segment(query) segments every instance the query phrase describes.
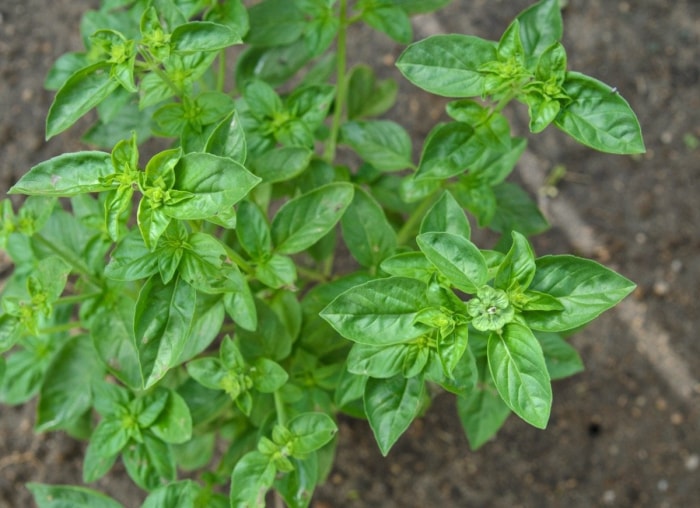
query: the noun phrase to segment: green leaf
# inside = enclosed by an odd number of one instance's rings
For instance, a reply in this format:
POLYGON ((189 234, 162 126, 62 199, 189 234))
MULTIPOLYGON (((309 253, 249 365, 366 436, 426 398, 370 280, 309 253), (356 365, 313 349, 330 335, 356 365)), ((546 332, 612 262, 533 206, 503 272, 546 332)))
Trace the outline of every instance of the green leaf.
POLYGON ((110 76, 111 63, 99 62, 83 68, 72 74, 58 91, 49 110, 46 122, 46 138, 49 139, 72 126, 77 120, 106 98, 119 87, 119 82, 110 76))
POLYGON ((59 485, 51 485, 31 482, 26 485, 33 496, 34 500, 37 504, 38 508, 124 508, 121 504, 116 501, 97 491, 83 487, 59 485))
POLYGON ((577 328, 589 322, 605 311, 613 307, 633 291, 636 285, 628 279, 593 261, 569 255, 544 256, 536 260, 536 274, 529 288, 556 297, 565 308, 561 311, 531 311, 523 314, 529 326, 536 330, 558 332, 577 328))
POLYGON ((583 363, 579 354, 560 334, 556 333, 539 332, 535 334, 541 345, 543 350, 548 371, 552 379, 560 379, 568 377, 583 371, 584 367, 583 363))
POLYGON ((138 230, 133 230, 127 234, 113 251, 110 256, 110 261, 105 268, 104 275, 109 278, 122 281, 131 281, 147 278, 158 271, 158 255, 147 248, 138 230))
POLYGON ((252 174, 232 159, 205 153, 187 153, 180 159, 175 169, 176 178, 173 188, 191 194, 190 198, 171 204, 166 204, 163 209, 168 216, 183 220, 206 219, 226 210, 242 199, 260 182, 259 178, 252 174))
POLYGON ((563 33, 563 23, 561 13, 560 0, 542 0, 526 9, 517 16, 520 27, 520 37, 525 54, 527 67, 531 68, 543 52, 554 43, 561 40, 563 33))
POLYGON ((271 233, 276 252, 282 254, 293 254, 308 248, 319 240, 333 228, 340 219, 353 198, 354 187, 347 183, 340 182, 328 184, 291 200, 283 205, 274 217, 271 226, 271 233))
POLYGON ((503 401, 490 380, 483 382, 469 393, 457 398, 457 411, 472 450, 477 450, 496 434, 511 413, 510 409, 503 401))
POLYGON ((263 393, 272 393, 281 388, 287 381, 289 377, 286 371, 280 365, 273 361, 265 358, 260 358, 253 363, 254 370, 251 370, 250 373, 255 389, 263 393))
POLYGON ((475 294, 481 286, 485 284, 488 278, 488 270, 484 257, 476 246, 468 239, 451 233, 439 232, 421 233, 416 240, 421 250, 432 264, 457 288, 470 294, 475 294))
POLYGON ((238 113, 234 110, 225 117, 214 129, 207 140, 205 147, 205 151, 214 155, 231 158, 242 165, 246 160, 247 148, 245 136, 238 113))
POLYGON ((374 120, 372 121, 350 121, 342 125, 340 135, 340 141, 350 146, 367 162, 380 171, 396 171, 412 167, 411 156, 411 139, 405 129, 398 124, 387 120, 374 120))
POLYGON ((258 328, 252 331, 237 329, 237 336, 240 340, 239 346, 244 357, 249 358, 265 357, 276 361, 280 361, 290 355, 293 339, 279 316, 263 301, 256 299, 255 301, 258 320, 258 328))
POLYGON ((419 377, 405 378, 401 375, 388 379, 380 379, 368 378, 364 395, 364 406, 367 417, 382 454, 386 456, 394 444, 416 417, 420 408, 425 389, 425 385, 423 379, 419 377))
POLYGON ((449 233, 469 239, 471 235, 471 227, 468 219, 463 209, 458 203, 449 191, 445 191, 442 195, 433 205, 428 211, 421 222, 420 233, 441 232, 449 233))
POLYGON ((385 112, 394 104, 398 90, 398 84, 393 80, 389 79, 377 82, 375 74, 371 67, 364 65, 357 65, 351 71, 348 81, 347 104, 347 117, 352 120, 364 117, 377 116, 385 112))
POLYGON ((213 51, 220 50, 233 45, 242 43, 240 35, 227 26, 207 21, 192 21, 176 27, 171 34, 170 42, 173 52, 187 53, 213 51))
POLYGON ((475 158, 478 147, 474 147, 474 130, 470 125, 460 122, 452 122, 445 124, 440 124, 431 131, 425 143, 418 169, 415 175, 416 180, 427 179, 444 179, 458 175, 466 171, 475 158))
POLYGON ((111 189, 112 185, 105 182, 105 178, 114 173, 110 153, 95 151, 84 151, 60 155, 39 164, 30 169, 8 192, 8 194, 22 194, 65 197, 83 193, 98 192, 111 189))
POLYGON ((290 180, 301 174, 309 166, 313 153, 309 148, 296 146, 277 148, 266 152, 261 156, 256 158, 251 161, 250 166, 253 173, 267 183, 275 183, 290 180))
POLYGON ((250 47, 240 56, 236 69, 236 81, 239 88, 249 81, 256 79, 263 80, 273 86, 278 86, 283 84, 313 58, 312 50, 304 39, 300 39, 288 45, 269 47, 250 47))
POLYGON ((439 9, 449 4, 453 0, 391 0, 391 3, 401 8, 409 14, 413 14, 431 12, 439 9))
POLYGON ((508 233, 512 231, 517 231, 526 236, 530 236, 544 231, 550 227, 536 204, 528 194, 518 185, 508 182, 504 182, 492 187, 496 203, 493 217, 488 225, 491 229, 503 233, 508 233))
POLYGON ((347 369, 350 373, 365 376, 383 379, 390 378, 402 373, 408 351, 408 345, 404 343, 385 345, 372 345, 357 343, 351 348, 347 358, 347 369))
POLYGON ((142 442, 133 442, 122 451, 122 460, 130 478, 142 489, 150 491, 175 480, 176 472, 174 458, 170 446, 149 433, 145 431, 142 442))
POLYGON ((507 290, 512 287, 524 290, 528 288, 535 274, 536 268, 534 254, 532 249, 525 236, 513 230, 512 235, 512 244, 510 249, 504 258, 500 265, 495 279, 494 286, 499 289, 507 290))
POLYGON ((165 406, 156 419, 148 428, 158 438, 168 443, 183 443, 192 438, 192 420, 189 409, 184 399, 177 392, 170 390, 165 406))
POLYGON ((288 0, 266 0, 248 9, 250 29, 245 39, 246 44, 262 46, 279 46, 289 44, 295 41, 301 36, 306 23, 303 13, 296 7, 295 3, 288 0))
POLYGON ((64 429, 87 411, 92 406, 92 396, 91 385, 104 374, 104 368, 100 361, 88 336, 82 335, 73 338, 65 345, 53 360, 46 373, 40 393, 35 426, 37 432, 52 430, 64 429))
POLYGON ((484 78, 478 69, 483 65, 496 59, 496 44, 478 37, 463 35, 436 35, 409 45, 396 62, 398 68, 407 79, 417 86, 433 94, 449 97, 465 97, 480 96, 483 92, 484 78))
POLYGON ((129 432, 123 425, 120 419, 112 417, 107 417, 100 422, 91 435, 85 454, 83 465, 83 480, 86 484, 97 480, 102 477, 110 470, 119 454, 129 441, 129 432))
POLYGON ((488 362, 493 380, 502 399, 521 418, 532 425, 542 429, 546 428, 550 413, 552 401, 551 383, 540 344, 529 328, 517 323, 510 323, 504 327, 502 335, 493 332, 488 339, 488 362))
POLYGON ((338 427, 330 416, 324 413, 303 413, 290 420, 287 426, 289 430, 293 435, 291 450, 292 457, 303 458, 303 456, 319 449, 331 441, 338 431, 338 427))
POLYGON ((265 494, 274 481, 276 470, 271 457, 256 450, 244 455, 236 464, 231 476, 231 506, 243 506, 251 508, 264 508, 265 494))
POLYGON ((635 154, 644 152, 645 148, 638 119, 626 100, 620 96, 615 89, 591 77, 573 72, 569 72, 562 86, 566 94, 571 98, 571 102, 559 113, 555 120, 557 126, 582 144, 604 152, 619 154, 635 154))
POLYGON ((376 202, 372 196, 360 187, 356 187, 352 201, 341 220, 343 239, 351 254, 361 265, 375 270, 384 259, 393 254, 397 247, 396 233, 388 221, 381 206, 376 202))
POLYGON ((164 285, 158 276, 152 276, 141 289, 136 306, 134 321, 134 334, 139 353, 139 361, 144 381, 144 388, 149 388, 164 376, 168 369, 177 364, 189 338, 191 325, 194 317, 196 293, 193 287, 187 284, 178 277, 170 284, 164 285))
POLYGON ((173 507, 184 508, 196 508, 197 485, 190 480, 184 480, 171 483, 157 488, 150 493, 140 508, 169 508, 173 507))
POLYGON ((247 282, 239 270, 232 270, 228 276, 235 289, 224 296, 224 304, 226 312, 235 322, 239 326, 246 330, 255 330, 257 327, 257 318, 254 300, 247 282))
POLYGON ((249 201, 244 201, 239 204, 237 212, 238 218, 240 222, 236 229, 236 233, 238 240, 245 251, 250 255, 252 259, 262 259, 269 255, 272 249, 269 227, 266 217, 257 205, 249 201))
POLYGON ((402 8, 384 4, 377 4, 373 2, 364 2, 368 6, 363 6, 362 19, 369 25, 379 31, 384 33, 397 42, 404 44, 410 43, 413 38, 413 32, 409 16, 402 8))
POLYGON ((391 277, 384 279, 373 280, 349 289, 338 296, 321 312, 321 316, 343 336, 357 343, 372 345, 388 345, 401 343, 421 336, 428 329, 415 321, 418 312, 427 305, 425 294, 427 287, 425 283, 415 279, 399 277, 391 277))

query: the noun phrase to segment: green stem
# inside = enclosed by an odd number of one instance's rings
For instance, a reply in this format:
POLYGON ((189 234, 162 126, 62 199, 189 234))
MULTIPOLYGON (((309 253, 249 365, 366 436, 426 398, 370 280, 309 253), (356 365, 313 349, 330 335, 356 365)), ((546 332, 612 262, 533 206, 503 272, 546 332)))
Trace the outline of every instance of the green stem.
POLYGON ((39 329, 39 333, 43 335, 48 335, 70 331, 77 328, 84 328, 81 322, 70 321, 70 322, 61 324, 53 326, 39 329))
POLYGON ((148 68, 157 74, 163 81, 174 93, 178 97, 182 97, 182 91, 177 86, 163 70, 160 65, 153 57, 148 50, 145 50, 140 52, 140 53, 148 65, 148 68))
POLYGON ((81 259, 65 251, 50 241, 40 234, 34 234, 32 238, 54 253, 65 262, 70 265, 72 269, 85 277, 91 283, 97 287, 102 287, 102 283, 90 270, 81 259))
POLYGON ((347 60, 347 29, 349 25, 349 21, 347 17, 347 0, 340 0, 339 15, 339 27, 337 40, 336 55, 337 60, 336 67, 336 95, 334 111, 329 139, 324 154, 324 158, 328 163, 332 164, 335 159, 336 148, 347 94, 346 70, 347 60))
POLYGON ((397 234, 397 242, 399 246, 404 245, 414 236, 418 229, 422 220, 426 213, 434 203, 438 195, 439 191, 435 191, 425 198, 415 210, 410 215, 397 234))
POLYGON ((251 265, 237 252, 226 244, 223 244, 229 258, 241 269, 247 274, 253 273, 253 269, 251 265))
POLYGON ((301 266, 297 266, 296 269, 298 274, 306 279, 311 280, 317 282, 327 282, 327 276, 322 273, 319 273, 315 271, 301 266))
POLYGON ((66 296, 60 298, 54 302, 54 305, 66 305, 70 304, 79 303, 89 299, 101 296, 103 294, 100 292, 95 292, 93 293, 89 293, 66 296))
POLYGON ((277 423, 282 426, 286 426, 287 418, 286 411, 279 390, 274 391, 274 397, 275 407, 277 415, 277 423))

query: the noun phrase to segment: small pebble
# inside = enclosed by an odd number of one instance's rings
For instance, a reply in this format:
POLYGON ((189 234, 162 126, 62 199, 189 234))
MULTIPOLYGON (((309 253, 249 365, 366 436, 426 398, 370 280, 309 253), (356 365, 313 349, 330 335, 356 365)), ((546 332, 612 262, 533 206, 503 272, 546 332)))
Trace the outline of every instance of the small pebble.
POLYGON ((691 454, 686 458, 685 463, 685 468, 689 471, 693 471, 697 470, 700 465, 700 455, 696 454, 691 454))

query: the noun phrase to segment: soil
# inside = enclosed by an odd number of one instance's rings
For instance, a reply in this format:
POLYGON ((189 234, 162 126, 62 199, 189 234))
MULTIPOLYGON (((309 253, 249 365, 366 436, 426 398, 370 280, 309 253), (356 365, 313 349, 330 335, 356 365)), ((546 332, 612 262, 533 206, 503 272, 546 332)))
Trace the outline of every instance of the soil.
MULTIPOLYGON (((624 303, 572 338, 588 369, 584 373, 554 384, 555 402, 548 430, 535 430, 513 416, 495 439, 476 452, 470 451, 457 417, 452 396, 439 396, 425 417, 415 422, 386 458, 382 457, 365 422, 342 419, 337 462, 327 484, 316 492, 314 507, 560 507, 696 507, 700 496, 700 343, 696 336, 700 321, 697 303, 700 268, 699 145, 700 131, 700 3, 695 0, 569 0, 564 16, 569 65, 615 86, 639 114, 648 152, 636 158, 600 154, 575 144, 553 128, 533 139, 519 176, 536 193, 543 176, 557 164, 567 169, 554 197, 540 195, 554 228, 535 240, 538 253, 577 252, 605 263, 638 283, 638 290, 624 303)), ((3 0, 0 4, 0 188, 4 189, 32 165, 63 152, 81 149, 77 128, 48 142, 44 142, 44 118, 53 95, 42 88, 43 77, 54 59, 66 51, 81 49, 77 29, 81 13, 97 3, 89 0, 3 0)), ((0 410, 0 508, 34 506, 24 482, 80 483, 83 445, 60 433, 34 435, 32 404, 0 410)), ((416 20, 417 37, 439 32, 469 33, 496 40, 515 14, 532 2, 524 0, 457 0, 437 15, 416 20)), ((416 147, 442 113, 444 99, 430 97, 403 82, 401 100, 391 115, 413 130, 416 147)), ((384 74, 398 75, 391 65, 402 49, 383 36, 361 33, 350 51, 362 58, 369 55, 384 74)), ((143 497, 117 467, 94 487, 110 494, 129 507, 138 507, 143 497)), ((513 117, 521 134, 526 131, 520 110, 513 117)))

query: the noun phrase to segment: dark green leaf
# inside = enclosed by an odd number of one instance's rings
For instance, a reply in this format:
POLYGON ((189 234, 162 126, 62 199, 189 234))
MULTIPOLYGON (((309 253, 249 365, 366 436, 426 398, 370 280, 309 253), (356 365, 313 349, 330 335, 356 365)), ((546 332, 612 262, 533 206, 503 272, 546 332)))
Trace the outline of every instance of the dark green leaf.
POLYGON ((524 290, 528 288, 535 274, 535 260, 533 251, 525 236, 513 230, 512 235, 512 245, 502 262, 497 273, 494 284, 496 288, 506 290, 513 288, 524 290))
POLYGON ((376 116, 385 112, 394 104, 399 87, 395 81, 388 79, 377 83, 374 71, 367 65, 358 65, 353 68, 349 77, 347 97, 347 113, 349 120, 358 119, 363 117, 376 116))
POLYGON ((99 62, 74 72, 58 91, 49 110, 46 122, 46 135, 48 139, 69 128, 81 117, 111 94, 119 86, 119 82, 110 76, 111 63, 99 62))
POLYGON ((341 223, 344 242, 352 255, 361 265, 375 270, 384 259, 393 254, 397 247, 396 233, 388 221, 381 206, 376 202, 372 196, 360 187, 356 187, 353 200, 343 216, 341 223))
POLYGON ((643 153, 645 149, 640 126, 636 116, 627 102, 615 89, 591 77, 570 71, 563 84, 564 92, 573 100, 560 113, 555 120, 555 124, 562 130, 583 144, 601 151, 616 154, 632 154, 643 153))
POLYGON ((562 379, 583 371, 584 367, 583 363, 579 354, 560 334, 556 333, 538 332, 536 336, 542 346, 548 371, 552 379, 562 379))
POLYGON ((250 28, 249 32, 245 39, 247 44, 262 46, 279 46, 289 44, 297 40, 301 35, 306 23, 302 12, 298 10, 294 2, 287 0, 267 0, 248 9, 250 28))
POLYGON ((371 345, 388 345, 401 343, 421 336, 428 328, 415 322, 416 314, 427 305, 425 295, 427 288, 425 283, 414 279, 399 277, 393 277, 385 279, 373 280, 349 289, 337 297, 321 312, 321 316, 327 321, 343 336, 355 342, 371 345))
POLYGON ((406 343, 393 344, 389 345, 372 345, 357 343, 351 348, 347 358, 347 370, 351 373, 363 376, 368 376, 383 379, 392 377, 402 373, 408 351, 408 347, 406 343))
POLYGON ((39 508, 123 508, 121 504, 101 493, 94 490, 82 487, 61 485, 52 485, 29 482, 27 486, 39 508))
POLYGON ((222 120, 212 132, 207 140, 205 151, 209 153, 223 157, 228 157, 241 164, 245 163, 247 151, 245 135, 237 112, 234 110, 222 120))
POLYGON ((502 400, 493 384, 487 381, 482 384, 466 395, 457 397, 457 412, 468 439, 471 449, 475 450, 479 448, 495 435, 511 413, 510 409, 502 400))
POLYGON ((145 388, 152 386, 165 375, 168 369, 177 364, 189 338, 191 325, 194 317, 196 294, 194 288, 178 278, 168 285, 164 285, 159 277, 152 276, 140 291, 134 318, 134 333, 139 353, 139 359, 145 388))
POLYGON ((265 182, 273 183, 285 181, 292 179, 302 173, 308 166, 314 153, 308 148, 300 146, 290 146, 278 148, 265 152, 262 156, 258 157, 251 161, 250 167, 254 174, 259 177, 265 182))
POLYGON ((517 17, 520 25, 520 37, 525 53, 527 67, 531 68, 541 54, 554 43, 561 40, 563 32, 563 23, 561 13, 560 0, 542 0, 520 13, 517 17))
POLYGON ((147 248, 138 230, 132 230, 128 235, 124 237, 117 247, 111 254, 110 261, 105 268, 105 276, 112 279, 124 281, 138 280, 146 278, 155 273, 158 269, 158 255, 147 248))
POLYGON ((111 468, 119 454, 129 441, 129 432, 123 425, 121 419, 109 417, 102 420, 95 429, 92 434, 86 451, 83 463, 83 482, 90 483, 104 476, 111 468))
POLYGON ((8 194, 23 194, 53 196, 71 196, 83 193, 98 192, 110 189, 112 185, 104 182, 106 177, 114 173, 110 153, 95 151, 85 151, 60 155, 39 164, 30 169, 8 192, 8 194))
POLYGON ((382 454, 386 456, 394 444, 408 427, 417 415, 420 408, 425 388, 423 378, 415 377, 407 379, 402 376, 396 376, 389 379, 377 379, 369 378, 366 385, 364 397, 365 412, 382 454))
POLYGON ((541 346, 531 330, 525 326, 517 323, 509 323, 503 330, 503 334, 491 333, 488 343, 488 361, 493 380, 502 399, 521 418, 535 427, 544 429, 549 419, 552 401, 552 393, 550 380, 541 346))
POLYGON ((164 408, 160 413, 155 421, 149 426, 149 430, 162 440, 168 443, 183 443, 189 440, 192 436, 192 420, 189 409, 184 399, 176 391, 170 391, 164 408))
POLYGON ((239 346, 244 357, 249 358, 265 357, 277 361, 286 358, 290 353, 293 339, 282 321, 272 309, 263 301, 255 299, 258 321, 258 326, 256 330, 252 331, 237 329, 237 336, 240 340, 239 346))
POLYGON ((518 185, 508 182, 504 182, 492 187, 496 202, 493 218, 488 225, 491 229, 503 233, 508 233, 512 231, 517 231, 526 236, 530 236, 544 231, 550 227, 536 204, 528 194, 518 185))
POLYGON ((406 44, 410 43, 413 37, 413 32, 409 16, 402 8, 384 4, 378 4, 370 2, 365 2, 369 5, 362 11, 362 19, 369 25, 379 31, 383 32, 394 40, 402 44, 406 44))
POLYGON ((250 47, 240 56, 236 70, 236 78, 238 86, 242 87, 245 83, 253 79, 263 80, 273 86, 278 86, 284 83, 314 57, 311 49, 305 40, 300 39, 288 45, 269 47, 250 47))
POLYGON ((484 79, 479 69, 482 65, 496 59, 496 47, 495 43, 477 37, 464 35, 436 35, 409 45, 399 58, 396 65, 405 77, 417 86, 431 93, 448 97, 466 97, 479 96, 483 93, 484 79))
POLYGON ((304 413, 295 417, 289 421, 288 426, 289 431, 293 434, 292 448, 291 453, 294 457, 301 458, 305 455, 319 449, 328 443, 334 437, 338 430, 337 426, 331 417, 324 413, 304 413))
POLYGON ((285 287, 293 287, 297 277, 296 266, 292 258, 278 254, 274 254, 258 264, 255 269, 255 275, 258 280, 267 286, 271 288, 277 289, 285 287))
POLYGON ((439 125, 431 131, 425 143, 419 166, 415 175, 415 179, 444 179, 461 174, 466 171, 474 160, 479 147, 474 145, 474 130, 470 125, 460 122, 452 122, 439 125))
POLYGON ((469 239, 471 234, 471 228, 467 217, 463 209, 454 198, 449 191, 445 191, 442 195, 433 205, 423 218, 420 228, 420 233, 440 232, 451 233, 469 239))
POLYGON ((326 185, 291 200, 281 207, 273 219, 271 226, 272 239, 277 253, 284 254, 291 254, 299 252, 313 245, 332 229, 340 219, 353 198, 354 190, 353 186, 347 183, 338 182, 326 185))
POLYGON ((411 139, 405 129, 398 124, 387 120, 375 120, 371 121, 350 121, 341 126, 340 141, 350 146, 366 161, 381 171, 396 171, 407 168, 412 167, 411 156, 411 139))
POLYGON ((633 291, 636 286, 633 282, 594 261, 568 255, 544 256, 536 260, 536 274, 529 288, 556 297, 565 308, 561 311, 540 311, 526 312, 524 316, 529 326, 536 330, 555 332, 564 331, 580 327, 615 305, 633 291))
POLYGON ((381 269, 390 275, 401 277, 406 277, 416 279, 428 283, 432 277, 436 272, 436 268, 425 256, 422 252, 405 252, 393 256, 383 261, 381 265, 381 269))
POLYGON ((170 508, 174 507, 183 508, 196 508, 195 500, 198 488, 197 485, 190 480, 183 480, 159 487, 150 493, 140 508, 170 508))
POLYGON ((249 254, 253 260, 262 259, 270 254, 272 248, 271 243, 269 227, 266 217, 257 205, 249 201, 244 201, 239 204, 237 213, 240 223, 236 230, 236 234, 239 241, 244 250, 249 254))
POLYGON ((151 491, 174 480, 176 475, 174 458, 170 446, 149 433, 145 431, 142 442, 133 442, 122 451, 122 459, 127 472, 132 480, 143 489, 151 491))

